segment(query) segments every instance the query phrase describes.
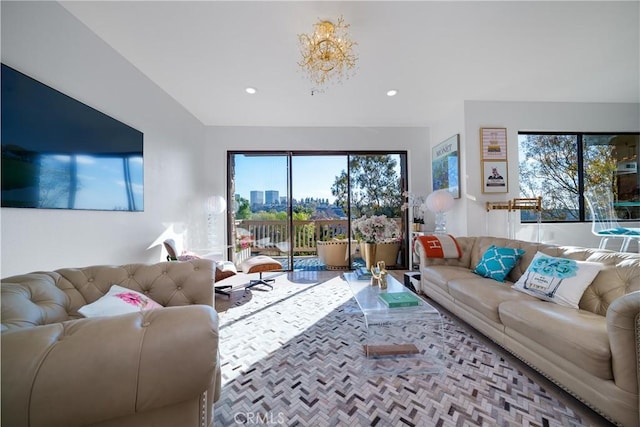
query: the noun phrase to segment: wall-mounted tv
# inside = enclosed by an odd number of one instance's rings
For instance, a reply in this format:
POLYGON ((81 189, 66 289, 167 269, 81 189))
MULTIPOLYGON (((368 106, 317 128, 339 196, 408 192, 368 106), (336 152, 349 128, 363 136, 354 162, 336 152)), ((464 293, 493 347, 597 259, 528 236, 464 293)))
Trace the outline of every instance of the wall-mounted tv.
POLYGON ((1 207, 135 211, 143 211, 143 133, 13 69, 1 64, 1 207))

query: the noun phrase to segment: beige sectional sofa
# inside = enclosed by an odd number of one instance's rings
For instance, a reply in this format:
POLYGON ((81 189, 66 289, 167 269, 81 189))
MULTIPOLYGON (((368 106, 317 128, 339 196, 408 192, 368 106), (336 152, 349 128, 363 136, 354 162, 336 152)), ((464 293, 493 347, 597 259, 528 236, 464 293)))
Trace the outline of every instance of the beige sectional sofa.
POLYGON ((494 237, 459 237, 457 241, 462 253, 461 258, 427 258, 421 247, 416 246, 420 257, 421 291, 435 301, 614 423, 628 427, 640 427, 639 391, 640 371, 640 260, 639 254, 611 252, 606 250, 556 246, 494 237), (585 291, 576 309, 544 301, 514 289, 510 286, 521 277, 538 251, 550 256, 602 263, 604 267, 585 291), (472 272, 490 245, 521 249, 526 251, 503 283, 480 276, 472 272))
POLYGON ((186 262, 166 262, 150 265, 97 266, 27 274, 1 279, 2 351, 2 380, 1 425, 6 426, 167 426, 213 426, 213 404, 220 394, 220 371, 218 349, 218 317, 213 307, 214 263, 209 260, 194 260, 186 262), (147 296, 165 308, 104 317, 83 318, 78 312, 80 308, 101 298, 115 284, 147 296))

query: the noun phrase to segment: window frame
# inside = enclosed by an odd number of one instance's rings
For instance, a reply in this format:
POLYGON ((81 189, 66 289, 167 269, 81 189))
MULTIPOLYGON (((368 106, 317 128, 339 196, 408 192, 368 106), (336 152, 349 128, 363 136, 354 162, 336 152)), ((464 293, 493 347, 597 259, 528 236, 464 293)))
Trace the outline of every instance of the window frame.
MULTIPOLYGON (((565 131, 518 131, 518 154, 520 150, 520 135, 576 136, 576 160, 578 164, 578 220, 541 220, 542 223, 590 223, 592 219, 586 219, 586 204, 584 198, 584 188, 585 184, 584 169, 584 136, 622 135, 632 135, 640 137, 640 132, 587 132, 565 131)), ((533 224, 537 222, 536 220, 523 220, 520 216, 520 222, 524 224, 533 224)), ((638 222, 640 219, 623 219, 619 218, 618 222, 638 222)), ((518 176, 520 179, 520 170, 518 167, 518 176)), ((518 165, 522 159, 518 158, 518 165)), ((520 197, 520 188, 518 188, 518 193, 520 197)))

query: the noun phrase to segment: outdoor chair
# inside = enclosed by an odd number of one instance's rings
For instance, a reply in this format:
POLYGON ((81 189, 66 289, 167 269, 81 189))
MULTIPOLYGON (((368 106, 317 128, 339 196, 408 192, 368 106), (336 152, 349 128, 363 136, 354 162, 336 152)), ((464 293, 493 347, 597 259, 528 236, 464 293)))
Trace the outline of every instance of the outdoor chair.
POLYGON ((640 241, 640 228, 634 228, 624 227, 620 225, 614 208, 612 191, 603 187, 594 187, 585 191, 585 198, 592 216, 592 233, 601 238, 599 246, 600 249, 605 249, 610 239, 621 239, 622 241, 620 249, 621 253, 627 251, 632 240, 636 240, 640 241))

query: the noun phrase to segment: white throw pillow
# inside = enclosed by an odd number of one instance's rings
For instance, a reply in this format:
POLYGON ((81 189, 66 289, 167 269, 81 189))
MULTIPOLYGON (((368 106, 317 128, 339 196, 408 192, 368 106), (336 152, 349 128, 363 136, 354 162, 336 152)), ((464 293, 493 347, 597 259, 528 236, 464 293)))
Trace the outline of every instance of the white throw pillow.
POLYGON ((513 288, 541 299, 577 309, 580 300, 584 292, 604 266, 599 263, 580 261, 564 258, 552 257, 538 252, 525 272, 513 286, 513 288))
POLYGON ((138 292, 116 285, 112 285, 108 292, 102 297, 96 301, 80 308, 78 312, 85 317, 111 316, 116 315, 149 310, 151 309, 162 308, 162 306, 148 297, 138 292))
POLYGON ((230 261, 217 261, 216 264, 216 268, 222 272, 231 272, 235 274, 237 273, 237 269, 234 263, 230 261))

